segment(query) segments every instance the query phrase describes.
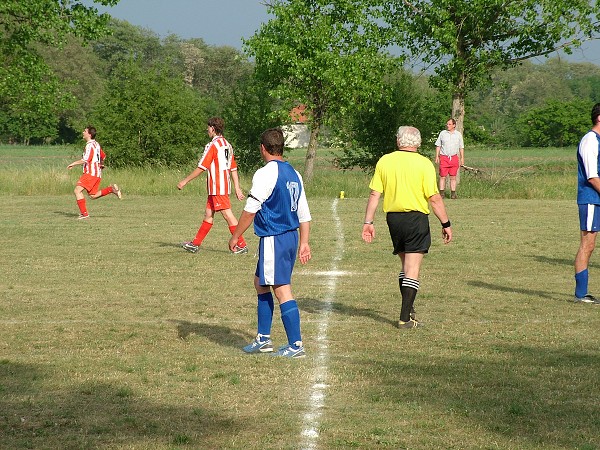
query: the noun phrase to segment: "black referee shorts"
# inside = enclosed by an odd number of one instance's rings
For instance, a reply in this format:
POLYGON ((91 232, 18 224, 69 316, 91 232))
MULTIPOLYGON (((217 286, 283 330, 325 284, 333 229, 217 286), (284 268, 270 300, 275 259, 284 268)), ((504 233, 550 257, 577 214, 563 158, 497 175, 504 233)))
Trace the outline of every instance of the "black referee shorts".
POLYGON ((412 211, 410 212, 387 212, 386 219, 393 245, 393 254, 404 253, 428 253, 431 243, 431 238, 428 215, 421 212, 412 211))

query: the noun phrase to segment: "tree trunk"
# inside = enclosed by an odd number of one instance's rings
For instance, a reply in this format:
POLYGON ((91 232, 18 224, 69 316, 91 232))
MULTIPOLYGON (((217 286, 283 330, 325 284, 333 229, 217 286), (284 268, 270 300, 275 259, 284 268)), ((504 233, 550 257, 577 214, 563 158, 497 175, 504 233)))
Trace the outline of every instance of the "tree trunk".
MULTIPOLYGON (((456 121, 456 130, 460 132, 464 137, 464 122, 465 112, 464 108, 465 102, 465 96, 464 91, 460 90, 453 94, 452 107, 452 116, 456 121)), ((456 181, 458 186, 460 183, 460 168, 457 174, 456 181)))
POLYGON ((465 97, 463 92, 457 92, 453 94, 452 107, 452 116, 456 121, 456 130, 464 135, 464 122, 465 112, 464 108, 465 102, 465 97))
POLYGON ((304 172, 303 177, 304 182, 309 182, 312 180, 314 169, 314 164, 316 157, 317 148, 320 130, 320 124, 315 121, 311 123, 310 137, 306 155, 304 172))

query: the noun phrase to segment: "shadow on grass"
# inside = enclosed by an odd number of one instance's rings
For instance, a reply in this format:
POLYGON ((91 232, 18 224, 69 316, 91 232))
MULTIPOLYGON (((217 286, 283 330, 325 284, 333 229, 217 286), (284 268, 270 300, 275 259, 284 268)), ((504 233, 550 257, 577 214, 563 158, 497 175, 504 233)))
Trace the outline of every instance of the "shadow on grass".
POLYGON ((61 384, 62 380, 54 368, 37 365, 30 365, 4 360, 0 362, 0 432, 3 448, 125 448, 141 446, 145 448, 171 448, 175 445, 185 444, 201 449, 204 440, 226 433, 230 434, 241 426, 232 419, 221 415, 215 405, 198 404, 191 407, 179 406, 176 397, 168 404, 154 402, 150 399, 141 397, 129 386, 97 381, 74 382, 68 386, 61 384))
MULTIPOLYGON (((207 252, 214 253, 225 253, 230 254, 230 252, 226 249, 226 245, 224 245, 223 249, 217 249, 205 246, 201 246, 196 254, 207 253, 207 252)), ((177 248, 181 249, 182 253, 191 253, 183 249, 182 246, 183 241, 179 243, 167 242, 155 242, 160 247, 170 247, 177 248)))
POLYGON ((75 218, 79 217, 79 213, 77 212, 56 211, 55 211, 54 210, 54 214, 59 215, 70 218, 75 218))
MULTIPOLYGON (((393 319, 389 317, 380 315, 380 314, 372 309, 362 308, 351 306, 338 302, 327 303, 313 298, 300 298, 297 299, 300 310, 313 314, 318 314, 328 309, 330 309, 332 313, 346 315, 350 317, 364 317, 383 324, 390 325, 396 329, 397 324, 397 319, 393 319)), ((392 311, 391 313, 394 317, 400 313, 400 305, 398 305, 397 311, 392 311)))
POLYGON ((543 291, 539 290, 523 289, 499 285, 478 281, 469 281, 467 284, 474 287, 503 292, 519 294, 534 297, 538 297, 553 300, 559 300, 564 301, 572 298, 571 296, 563 293, 558 294, 554 292, 543 291))
POLYGON ((373 387, 366 395, 373 402, 387 402, 403 404, 408 401, 430 411, 431 420, 446 420, 455 425, 461 421, 474 424, 475 429, 481 428, 505 437, 507 442, 515 442, 516 448, 529 441, 527 448, 600 448, 600 436, 597 429, 600 424, 600 409, 597 396, 599 386, 597 372, 600 356, 598 351, 577 350, 567 345, 559 349, 540 348, 536 346, 500 344, 490 347, 491 352, 480 355, 471 354, 460 357, 420 357, 416 355, 393 363, 384 359, 365 362, 371 369, 361 367, 356 370, 374 370, 373 376, 380 380, 379 386, 373 387), (377 390, 385 385, 385 399, 377 390))
POLYGON ((190 335, 194 334, 208 339, 219 345, 232 347, 241 351, 241 348, 254 338, 255 336, 225 327, 218 325, 212 325, 179 320, 169 320, 176 325, 179 339, 187 339, 190 335))
MULTIPOLYGON (((535 260, 540 263, 543 263, 551 265, 556 265, 567 266, 572 268, 574 264, 575 254, 574 254, 572 259, 560 258, 550 258, 545 256, 537 255, 529 255, 529 257, 535 260)), ((590 268, 596 268, 600 267, 600 265, 590 262, 589 265, 590 268)))

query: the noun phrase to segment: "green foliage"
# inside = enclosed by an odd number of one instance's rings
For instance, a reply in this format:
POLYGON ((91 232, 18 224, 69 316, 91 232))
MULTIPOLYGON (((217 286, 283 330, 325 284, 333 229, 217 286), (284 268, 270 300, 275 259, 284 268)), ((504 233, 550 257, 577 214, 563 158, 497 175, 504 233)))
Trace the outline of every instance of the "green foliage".
POLYGON ((93 124, 99 131, 98 138, 109 156, 110 164, 114 166, 168 164, 183 165, 198 157, 198 140, 203 134, 207 117, 204 100, 194 90, 185 86, 180 78, 162 66, 150 69, 143 68, 132 60, 118 65, 111 76, 105 93, 92 117, 93 124))
POLYGON ((542 64, 535 64, 528 62, 507 70, 495 70, 491 77, 491 83, 471 93, 467 105, 470 119, 465 121, 465 136, 471 142, 518 146, 522 145, 522 126, 514 126, 519 117, 533 108, 543 108, 549 100, 568 103, 577 99, 587 101, 590 105, 595 103, 600 93, 600 67, 587 63, 571 63, 558 59, 551 59, 542 64))
POLYGON ((520 117, 516 124, 524 146, 543 147, 556 146, 554 147, 576 146, 581 138, 590 127, 590 112, 592 104, 588 101, 578 100, 563 102, 556 100, 550 100, 544 106, 531 109, 520 117))
POLYGON ((94 52, 103 62, 107 72, 110 73, 118 64, 126 61, 133 60, 145 66, 150 66, 162 60, 163 52, 160 37, 152 31, 141 27, 135 26, 125 21, 112 18, 108 24, 109 34, 100 36, 90 44, 94 52))
POLYGON ((30 53, 20 58, 20 64, 1 68, 0 96, 0 136, 9 140, 27 143, 31 141, 36 142, 56 137, 60 111, 72 105, 72 98, 64 91, 51 71, 35 53, 30 53), (19 90, 11 86, 13 79, 19 90))
POLYGON ((311 135, 305 170, 305 179, 310 179, 320 129, 332 115, 343 115, 363 99, 372 99, 382 94, 380 88, 384 72, 397 63, 394 59, 382 56, 379 51, 384 41, 372 19, 368 1, 278 0, 269 3, 268 10, 275 18, 263 25, 256 35, 245 41, 245 50, 256 59, 256 77, 263 83, 271 88, 270 95, 279 100, 278 113, 286 116, 295 105, 304 104, 310 121, 311 135))
POLYGON ((567 52, 580 45, 582 40, 600 34, 600 2, 593 3, 586 0, 521 0, 510 2, 502 0, 418 0, 407 2, 400 0, 379 0, 389 30, 395 37, 397 45, 407 49, 408 54, 434 67, 434 75, 429 79, 432 85, 442 90, 451 89, 453 96, 453 113, 457 119, 460 131, 464 115, 464 101, 468 92, 481 85, 488 79, 493 69, 512 67, 519 62, 535 56, 546 55, 561 47, 567 52))
MULTIPOLYGON (((106 32, 107 15, 98 15, 96 8, 83 6, 79 1, 67 2, 56 0, 4 0, 0 5, 0 107, 2 111, 0 118, 0 136, 12 140, 16 139, 28 142, 33 138, 44 139, 56 137, 59 111, 69 107, 69 98, 36 49, 36 43, 60 48, 65 42, 67 36, 72 35, 87 39, 99 36, 106 32)), ((118 0, 100 0, 96 2, 106 5, 115 5, 118 0)))
POLYGON ((387 153, 396 150, 396 133, 399 126, 404 125, 413 125, 420 130, 422 138, 422 145, 420 152, 429 156, 433 155, 433 143, 448 117, 439 106, 443 99, 425 86, 420 85, 417 79, 411 74, 401 70, 394 76, 387 79, 383 88, 386 96, 363 105, 358 104, 354 110, 348 112, 347 126, 342 131, 346 137, 350 137, 351 145, 337 161, 342 168, 352 168, 357 166, 368 171, 373 170, 380 157, 387 153))
POLYGON ((226 135, 234 147, 236 161, 240 170, 249 173, 263 164, 259 150, 260 136, 265 129, 279 126, 281 122, 270 113, 275 109, 274 100, 269 96, 267 87, 253 77, 247 77, 234 91, 234 100, 226 109, 224 115, 226 126, 226 135))

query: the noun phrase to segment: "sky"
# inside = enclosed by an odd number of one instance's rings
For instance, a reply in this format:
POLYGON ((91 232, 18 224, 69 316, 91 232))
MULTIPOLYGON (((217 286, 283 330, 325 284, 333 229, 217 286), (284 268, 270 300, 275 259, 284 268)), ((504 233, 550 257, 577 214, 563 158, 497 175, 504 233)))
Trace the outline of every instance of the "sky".
POLYGON ((270 17, 267 13, 267 7, 262 4, 265 0, 121 0, 116 6, 109 8, 95 4, 90 0, 83 0, 82 4, 93 5, 101 12, 106 12, 118 19, 125 20, 134 25, 143 27, 153 31, 163 38, 170 34, 175 34, 184 39, 197 38, 202 38, 207 44, 217 46, 229 46, 242 50, 242 38, 248 38, 255 34, 263 22, 267 22, 270 17))
MULTIPOLYGON (((116 6, 109 8, 94 4, 100 12, 106 12, 114 17, 151 30, 161 37, 165 37, 169 34, 175 34, 184 39, 201 38, 209 45, 220 46, 229 46, 242 50, 242 38, 249 38, 258 31, 262 23, 266 22, 272 17, 268 15, 264 0, 121 0, 116 6)), ((579 49, 574 50, 573 55, 551 54, 552 58, 558 56, 572 62, 589 62, 600 66, 600 39, 585 44, 579 49)), ((93 0, 82 0, 87 5, 93 5, 93 0)), ((543 62, 546 58, 537 58, 536 62, 543 62)))

